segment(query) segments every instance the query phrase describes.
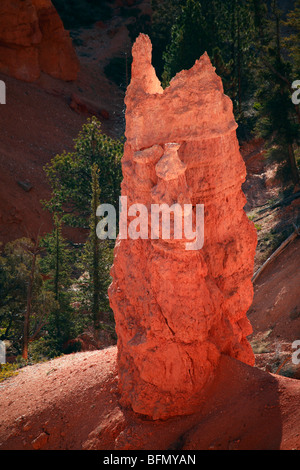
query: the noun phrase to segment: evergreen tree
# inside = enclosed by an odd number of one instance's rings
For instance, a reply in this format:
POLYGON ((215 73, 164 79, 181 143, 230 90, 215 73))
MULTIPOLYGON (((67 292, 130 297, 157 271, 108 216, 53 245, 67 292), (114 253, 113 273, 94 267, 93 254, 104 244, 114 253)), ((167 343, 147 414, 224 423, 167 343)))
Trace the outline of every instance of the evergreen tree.
POLYGON ((284 24, 288 29, 288 34, 284 39, 283 43, 287 50, 290 59, 292 64, 294 79, 300 79, 300 0, 295 1, 294 9, 287 14, 287 18, 284 24))
POLYGON ((164 69, 163 53, 171 41, 172 28, 176 23, 186 2, 186 0, 151 0, 151 6, 153 11, 150 35, 153 47, 152 56, 153 64, 156 70, 157 75, 161 80, 164 69))
POLYGON ((41 247, 45 250, 40 262, 40 270, 45 280, 45 287, 48 291, 53 293, 55 303, 48 317, 47 328, 47 340, 48 346, 51 345, 51 349, 58 354, 62 352, 63 345, 70 339, 76 336, 80 327, 80 322, 76 321, 74 309, 71 307, 73 296, 71 287, 74 280, 74 276, 72 276, 75 264, 75 256, 69 247, 62 234, 62 219, 56 214, 54 214, 54 227, 53 231, 45 236, 41 242, 41 247))
POLYGON ((39 245, 26 238, 22 238, 6 244, 0 257, 0 289, 1 293, 0 302, 0 317, 1 339, 9 339, 18 353, 23 353, 23 357, 27 360, 29 343, 37 337, 47 322, 48 316, 55 303, 53 296, 46 289, 39 269, 40 255, 39 245))
POLYGON ((165 65, 162 77, 164 86, 168 85, 169 81, 180 71, 183 69, 188 69, 192 67, 197 59, 204 53, 208 45, 205 34, 205 22, 202 14, 202 10, 200 2, 193 0, 187 0, 186 5, 182 8, 181 13, 173 27, 171 33, 171 41, 163 55, 165 65))
POLYGON ((33 301, 34 288, 36 269, 37 262, 37 258, 39 254, 39 235, 32 247, 28 243, 26 246, 26 251, 30 254, 32 259, 31 264, 27 290, 26 308, 24 317, 23 338, 22 356, 26 361, 28 358, 28 352, 30 329, 30 322, 31 312, 33 301))
POLYGON ((81 302, 83 307, 91 311, 95 330, 99 329, 103 320, 103 312, 109 310, 109 305, 107 291, 110 281, 109 273, 113 257, 113 249, 109 240, 99 240, 96 232, 98 221, 96 214, 97 209, 100 203, 99 169, 96 163, 93 163, 91 171, 91 185, 92 195, 90 207, 91 207, 90 218, 90 231, 89 236, 83 250, 81 261, 81 267, 85 274, 81 281, 81 302))
POLYGON ((227 0, 226 5, 229 18, 230 30, 230 35, 228 36, 230 51, 230 62, 232 65, 232 74, 236 84, 234 96, 231 96, 236 107, 237 118, 240 117, 243 111, 243 104, 251 95, 253 89, 252 82, 252 73, 254 61, 254 53, 253 44, 255 37, 255 17, 253 7, 250 1, 227 0))
POLYGON ((279 8, 276 0, 272 0, 270 12, 265 23, 267 27, 264 37, 260 36, 259 51, 260 55, 258 61, 259 73, 257 79, 259 85, 256 95, 257 101, 255 105, 257 112, 257 119, 256 130, 257 134, 264 138, 269 157, 276 160, 280 163, 279 171, 285 179, 291 178, 294 184, 299 184, 299 172, 297 166, 295 155, 295 150, 298 146, 299 134, 299 123, 296 110, 291 100, 292 66, 284 57, 283 52, 281 27, 282 25, 282 13, 279 8))
POLYGON ((255 23, 254 10, 250 0, 244 0, 240 3, 236 0, 214 0, 210 1, 188 0, 182 8, 181 14, 177 18, 171 32, 171 39, 163 56, 164 60, 163 85, 167 86, 171 78, 182 69, 188 69, 194 65, 195 61, 206 51, 210 57, 217 72, 223 80, 225 91, 233 101, 238 119, 242 111, 243 102, 248 99, 252 88, 252 79, 251 70, 254 59, 254 49, 252 45, 255 35, 255 23))
POLYGON ((40 268, 42 273, 46 278, 46 282, 50 290, 52 290, 58 303, 60 302, 64 294, 69 288, 72 282, 72 266, 74 263, 70 249, 67 244, 67 243, 62 234, 62 219, 55 213, 53 217, 54 224, 54 228, 52 232, 44 236, 41 242, 41 245, 44 249, 44 255, 40 262, 40 268))
MULTIPOLYGON (((103 319, 102 313, 109 309, 107 289, 110 282, 109 273, 112 263, 113 243, 99 240, 96 233, 96 211, 100 201, 100 187, 102 201, 118 207, 122 174, 121 169, 121 159, 123 152, 123 141, 113 139, 103 134, 99 123, 96 118, 91 118, 84 126, 75 142, 74 152, 56 156, 45 169, 52 189, 52 195, 49 201, 44 202, 45 207, 58 217, 61 224, 84 229, 85 243, 77 246, 76 255, 78 259, 77 268, 82 274, 79 280, 74 283, 73 290, 81 312, 81 322, 76 321, 76 325, 88 326, 88 322, 92 319, 95 329, 99 328, 103 319)), ((55 229, 48 242, 47 248, 48 256, 45 258, 52 262, 52 286, 60 306, 60 312, 57 312, 57 320, 51 323, 56 329, 56 336, 60 334, 58 327, 62 312, 68 312, 67 305, 70 305, 69 294, 69 289, 58 289, 59 285, 68 285, 61 279, 71 277, 69 272, 65 277, 63 269, 69 264, 64 262, 64 255, 65 251, 64 242, 61 238, 61 227, 56 225, 55 229), (61 308, 62 299, 66 299, 65 308, 61 308)))
MULTIPOLYGON (((300 0, 296 0, 295 3, 294 9, 287 14, 287 19, 284 23, 284 25, 287 29, 288 32, 285 36, 283 40, 283 45, 288 56, 292 69, 291 75, 292 77, 292 82, 300 79, 300 16, 300 0)), ((295 110, 297 116, 298 122, 300 125, 300 105, 294 102, 295 110)), ((291 93, 293 94, 295 88, 292 88, 291 93)))
POLYGON ((96 163, 101 171, 99 179, 103 201, 112 204, 117 208, 120 191, 120 186, 122 177, 121 166, 121 159, 123 152, 123 143, 119 140, 112 139, 101 132, 101 127, 100 122, 95 118, 91 118, 84 126, 78 137, 75 141, 75 147, 74 152, 70 153, 63 152, 61 155, 57 155, 45 168, 48 179, 52 189, 52 195, 50 201, 44 201, 44 205, 52 214, 57 213, 62 217, 64 224, 71 226, 84 228, 88 230, 89 210, 91 198, 91 166, 96 163))

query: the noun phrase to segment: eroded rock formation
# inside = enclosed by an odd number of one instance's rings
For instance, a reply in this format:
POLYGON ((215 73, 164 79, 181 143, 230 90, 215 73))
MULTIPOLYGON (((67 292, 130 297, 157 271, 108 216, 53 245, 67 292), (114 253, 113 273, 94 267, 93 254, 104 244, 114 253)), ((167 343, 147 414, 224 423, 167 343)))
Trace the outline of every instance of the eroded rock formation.
POLYGON ((157 419, 164 419, 171 416, 194 413, 203 399, 203 392, 213 379, 222 353, 254 366, 254 355, 246 337, 253 331, 246 315, 253 298, 252 277, 257 233, 243 210, 246 200, 241 188, 246 176, 246 169, 239 150, 231 100, 223 93, 222 83, 205 53, 190 70, 185 70, 176 75, 167 89, 163 90, 151 62, 152 46, 148 36, 140 34, 133 47, 132 79, 126 94, 126 142, 122 165, 123 171, 122 196, 127 196, 128 206, 142 202, 150 211, 151 203, 192 204, 194 213, 197 204, 204 204, 205 226, 204 247, 199 250, 186 250, 185 240, 141 239, 117 239, 114 263, 112 270, 113 281, 109 290, 110 302, 115 315, 118 343, 119 384, 123 405, 130 405, 135 412, 157 419))
POLYGON ((79 67, 79 63, 68 32, 64 28, 61 20, 50 0, 1 0, 0 7, 0 71, 21 80, 32 82, 38 79, 42 71, 56 78, 68 81, 76 79, 79 67))

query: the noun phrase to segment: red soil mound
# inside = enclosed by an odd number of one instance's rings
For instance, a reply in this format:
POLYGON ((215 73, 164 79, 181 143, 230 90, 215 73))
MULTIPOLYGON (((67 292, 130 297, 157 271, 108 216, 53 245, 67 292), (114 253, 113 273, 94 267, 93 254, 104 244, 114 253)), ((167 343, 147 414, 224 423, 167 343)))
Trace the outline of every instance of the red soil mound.
POLYGON ((299 378, 300 366, 292 364, 291 356, 292 352, 292 343, 300 339, 300 300, 299 296, 300 276, 299 264, 300 260, 300 237, 298 237, 265 269, 255 283, 254 288, 255 293, 253 303, 248 313, 249 318, 253 328, 253 333, 249 339, 256 354, 256 365, 264 369, 274 372, 287 360, 286 364, 281 370, 281 374, 286 374, 299 378))
POLYGON ((176 449, 190 450, 201 449, 300 449, 299 434, 300 404, 300 381, 273 375, 223 355, 212 387, 207 392, 207 396, 198 412, 189 416, 175 417, 166 421, 150 421, 132 413, 129 409, 122 409, 119 404, 116 369, 116 347, 99 351, 73 354, 22 369, 18 375, 0 384, 0 450, 57 449, 153 450, 176 449))

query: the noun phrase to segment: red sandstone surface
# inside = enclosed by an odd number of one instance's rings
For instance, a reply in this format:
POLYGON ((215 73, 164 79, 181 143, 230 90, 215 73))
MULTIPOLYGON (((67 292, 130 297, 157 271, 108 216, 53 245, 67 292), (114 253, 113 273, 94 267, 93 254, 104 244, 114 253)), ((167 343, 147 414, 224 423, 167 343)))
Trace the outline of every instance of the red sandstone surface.
POLYGON ((63 80, 75 80, 79 69, 79 63, 68 32, 64 28, 61 20, 50 0, 2 0, 0 6, 0 71, 16 78, 30 82, 37 80, 42 72, 63 80))
POLYGON ((256 230, 244 212, 245 198, 241 186, 246 177, 246 168, 239 151, 231 100, 223 93, 222 84, 206 54, 197 61, 192 69, 178 73, 164 92, 161 87, 151 63, 152 46, 148 36, 140 34, 133 47, 132 79, 126 94, 126 144, 122 163, 123 169, 122 196, 127 196, 128 206, 142 202, 149 210, 153 203, 204 205, 205 240, 203 248, 188 252, 182 240, 117 240, 112 271, 113 282, 109 290, 111 305, 115 316, 118 339, 118 356, 120 388, 123 403, 130 404, 135 412, 157 419, 194 412, 202 398, 203 390, 213 379, 222 353, 249 364, 254 365, 254 355, 246 337, 252 332, 246 313, 253 300, 252 276, 256 243, 256 230))

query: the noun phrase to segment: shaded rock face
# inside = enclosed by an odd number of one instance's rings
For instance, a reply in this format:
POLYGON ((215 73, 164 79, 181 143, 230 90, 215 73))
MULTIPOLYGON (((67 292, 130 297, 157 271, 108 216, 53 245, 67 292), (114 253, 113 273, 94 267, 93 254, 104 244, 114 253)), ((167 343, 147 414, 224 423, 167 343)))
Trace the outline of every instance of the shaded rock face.
POLYGON ((37 80, 42 72, 62 80, 71 81, 76 79, 79 67, 79 63, 68 32, 64 28, 61 20, 50 0, 1 0, 0 7, 0 71, 21 80, 31 82, 37 80))
POLYGON ((253 298, 252 276, 257 239, 254 226, 248 219, 244 210, 246 199, 241 188, 246 176, 246 169, 239 150, 231 100, 223 93, 222 81, 216 74, 206 53, 189 70, 178 73, 166 90, 162 89, 151 63, 152 46, 148 36, 140 34, 133 47, 132 79, 126 94, 126 142, 122 165, 123 171, 122 196, 127 196, 128 205, 142 203, 150 210, 151 204, 168 203, 191 204, 194 212, 197 204, 204 204, 204 244, 201 250, 188 251, 183 240, 143 239, 117 239, 112 273, 113 281, 109 289, 110 302, 115 315, 118 343, 119 384, 123 405, 132 407, 135 412, 157 419, 192 413, 198 408, 204 398, 204 392, 213 379, 221 354, 225 354, 250 365, 254 365, 254 355, 246 337, 253 331, 246 315, 253 298))

